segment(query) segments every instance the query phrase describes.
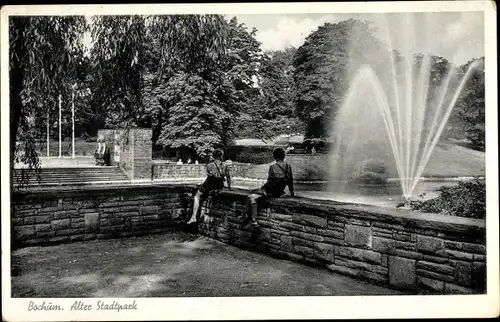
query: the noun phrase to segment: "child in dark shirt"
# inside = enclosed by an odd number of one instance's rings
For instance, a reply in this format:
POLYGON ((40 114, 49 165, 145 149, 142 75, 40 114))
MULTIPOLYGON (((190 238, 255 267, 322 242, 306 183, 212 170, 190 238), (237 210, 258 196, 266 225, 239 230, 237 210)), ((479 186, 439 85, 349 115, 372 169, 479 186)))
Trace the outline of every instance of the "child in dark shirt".
POLYGON ((243 228, 255 228, 259 226, 255 219, 258 209, 257 201, 262 195, 266 198, 277 198, 283 195, 287 186, 292 197, 294 196, 293 178, 292 169, 290 165, 284 161, 286 152, 281 148, 276 148, 273 152, 273 158, 275 159, 275 163, 271 165, 269 169, 267 182, 258 190, 249 195, 249 212, 246 218, 248 222, 243 228), (256 193, 260 191, 260 194, 256 193))
POLYGON ((187 224, 191 224, 197 222, 196 216, 200 205, 201 199, 206 197, 211 191, 218 190, 222 189, 224 186, 224 182, 227 182, 228 188, 231 189, 231 183, 230 172, 228 166, 222 163, 223 155, 223 150, 216 149, 213 154, 213 160, 207 164, 207 178, 202 184, 194 197, 193 212, 191 217, 187 224))

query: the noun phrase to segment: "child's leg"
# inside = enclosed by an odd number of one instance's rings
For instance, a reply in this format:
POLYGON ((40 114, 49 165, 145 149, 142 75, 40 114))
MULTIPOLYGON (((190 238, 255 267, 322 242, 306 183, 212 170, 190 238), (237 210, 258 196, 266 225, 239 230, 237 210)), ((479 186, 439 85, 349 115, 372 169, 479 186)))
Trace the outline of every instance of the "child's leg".
POLYGON ((192 215, 190 219, 187 223, 188 224, 190 224, 197 221, 196 216, 197 215, 200 204, 202 193, 199 189, 194 197, 193 210, 192 215))
POLYGON ((257 221, 255 219, 258 213, 258 200, 261 196, 257 194, 250 194, 248 198, 248 205, 247 220, 247 224, 243 227, 246 228, 253 227, 257 227, 258 225, 257 221))

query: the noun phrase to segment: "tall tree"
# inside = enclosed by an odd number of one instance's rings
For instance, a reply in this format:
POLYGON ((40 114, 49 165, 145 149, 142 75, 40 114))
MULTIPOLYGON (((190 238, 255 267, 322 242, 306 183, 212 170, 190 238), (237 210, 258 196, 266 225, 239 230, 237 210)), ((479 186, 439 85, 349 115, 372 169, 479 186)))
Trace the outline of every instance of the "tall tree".
POLYGON ((93 84, 92 89, 92 103, 94 111, 104 119, 107 125, 128 127, 137 125, 138 109, 141 103, 141 80, 146 64, 147 35, 144 16, 133 15, 135 16, 97 16, 93 17, 92 33, 93 45, 91 49, 92 73, 93 84))
MULTIPOLYGON (((200 154, 207 153, 217 146, 222 147, 229 145, 233 139, 236 119, 239 114, 249 109, 258 90, 254 85, 260 62, 260 45, 255 38, 256 30, 248 31, 245 25, 238 23, 236 17, 227 22, 220 16, 193 16, 184 20, 179 17, 171 17, 167 19, 166 26, 173 21, 184 24, 180 39, 186 39, 179 44, 177 38, 173 36, 172 44, 163 50, 171 56, 177 53, 178 57, 164 62, 169 65, 160 76, 167 80, 163 89, 164 93, 155 105, 161 109, 163 127, 158 142, 171 147, 188 147, 200 154), (196 35, 185 34, 190 30, 196 31, 196 35), (179 91, 183 85, 187 86, 183 91, 179 91), (177 45, 179 50, 175 51, 177 45)), ((165 25, 157 25, 160 31, 166 29, 165 25)), ((168 36, 159 42, 168 44, 168 36)))
POLYGON ((82 39, 87 26, 83 16, 23 16, 23 17, 9 17, 9 37, 10 51, 9 64, 10 86, 10 145, 11 167, 17 162, 27 163, 30 168, 38 168, 39 160, 36 151, 36 141, 45 133, 47 116, 53 115, 57 108, 57 96, 62 94, 66 101, 70 97, 71 85, 78 82, 76 70, 79 63, 83 58, 83 46, 82 39))
POLYGON ((263 54, 260 47, 261 45, 256 39, 257 28, 252 28, 250 31, 245 24, 239 22, 235 16, 229 22, 228 55, 222 71, 224 76, 224 94, 222 98, 230 113, 233 120, 233 130, 235 135, 241 134, 242 127, 248 131, 256 120, 251 112, 255 111, 256 103, 260 95, 259 84, 259 78, 263 54))
POLYGON ((308 36, 302 46, 298 48, 294 60, 295 106, 298 117, 307 124, 306 136, 311 137, 324 137, 328 135, 328 129, 331 122, 341 105, 353 72, 362 64, 371 64, 375 69, 379 69, 379 59, 387 50, 378 39, 373 36, 374 30, 369 23, 351 19, 337 23, 326 23, 308 36))
POLYGON ((280 134, 302 132, 303 130, 302 122, 296 117, 293 103, 294 95, 294 83, 293 78, 294 68, 292 64, 296 49, 291 47, 284 50, 265 53, 261 63, 260 78, 259 86, 261 93, 255 107, 252 111, 253 125, 249 127, 249 130, 261 137, 270 139, 275 137, 280 134))
POLYGON ((473 148, 484 151, 485 145, 485 82, 484 57, 472 60, 460 67, 462 75, 463 75, 472 63, 479 60, 479 64, 469 80, 460 97, 455 108, 455 116, 454 120, 458 120, 458 126, 462 133, 461 134, 471 142, 473 148))
POLYGON ((224 80, 221 70, 226 57, 228 28, 223 16, 217 15, 170 15, 168 16, 153 16, 149 22, 150 40, 158 61, 157 69, 151 68, 145 76, 143 84, 144 92, 143 104, 145 121, 153 127, 153 142, 167 147, 192 149, 198 153, 212 149, 216 146, 221 145, 225 136, 222 128, 211 123, 209 115, 218 115, 218 122, 225 119, 225 110, 221 105, 219 98, 221 96, 224 80))

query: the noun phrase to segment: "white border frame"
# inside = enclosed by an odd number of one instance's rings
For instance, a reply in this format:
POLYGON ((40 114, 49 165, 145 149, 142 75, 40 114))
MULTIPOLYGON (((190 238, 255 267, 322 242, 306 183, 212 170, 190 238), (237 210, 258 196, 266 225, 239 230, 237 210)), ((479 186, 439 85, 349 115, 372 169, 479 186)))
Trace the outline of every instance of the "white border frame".
MULTIPOLYGON (((4 6, 1 11, 1 111, 2 155, 1 164, 2 200, 2 318, 8 321, 20 321, 111 320, 162 320, 289 319, 371 318, 490 317, 499 316, 499 259, 498 172, 497 75, 496 38, 496 9, 493 1, 448 1, 402 2, 327 3, 295 3, 288 5, 284 3, 190 4, 65 5, 21 6, 4 6), (78 312, 68 310, 75 299, 44 299, 65 308, 62 312, 27 311, 29 299, 11 299, 10 258, 10 210, 9 142, 8 21, 8 16, 21 15, 101 15, 195 13, 244 14, 348 13, 418 12, 431 12, 484 11, 486 79, 486 155, 487 209, 487 295, 455 296, 369 296, 335 297, 324 296, 314 297, 245 297, 223 298, 136 298, 138 311, 123 311, 119 313, 100 311, 78 312)), ((100 298, 82 300, 95 305, 100 298)))

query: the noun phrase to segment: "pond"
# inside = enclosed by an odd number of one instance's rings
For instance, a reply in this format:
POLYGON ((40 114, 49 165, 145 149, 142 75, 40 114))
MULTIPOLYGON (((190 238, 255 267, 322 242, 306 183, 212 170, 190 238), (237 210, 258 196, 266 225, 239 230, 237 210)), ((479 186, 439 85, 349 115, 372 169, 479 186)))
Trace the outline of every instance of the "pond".
MULTIPOLYGON (((368 184, 362 185, 354 185, 343 187, 342 191, 332 192, 329 184, 325 182, 319 183, 298 183, 294 184, 295 192, 297 196, 314 199, 329 200, 349 203, 366 204, 374 205, 384 207, 394 208, 404 200, 401 194, 401 190, 399 182, 389 182, 385 185, 372 185, 368 184)), ((438 181, 422 181, 418 183, 414 191, 414 195, 413 199, 417 200, 422 198, 426 200, 434 198, 439 195, 438 189, 443 186, 453 186, 457 184, 457 180, 442 180, 438 181)), ((243 189, 252 189, 257 188, 263 184, 261 182, 241 180, 235 179, 232 184, 233 187, 243 189)))

